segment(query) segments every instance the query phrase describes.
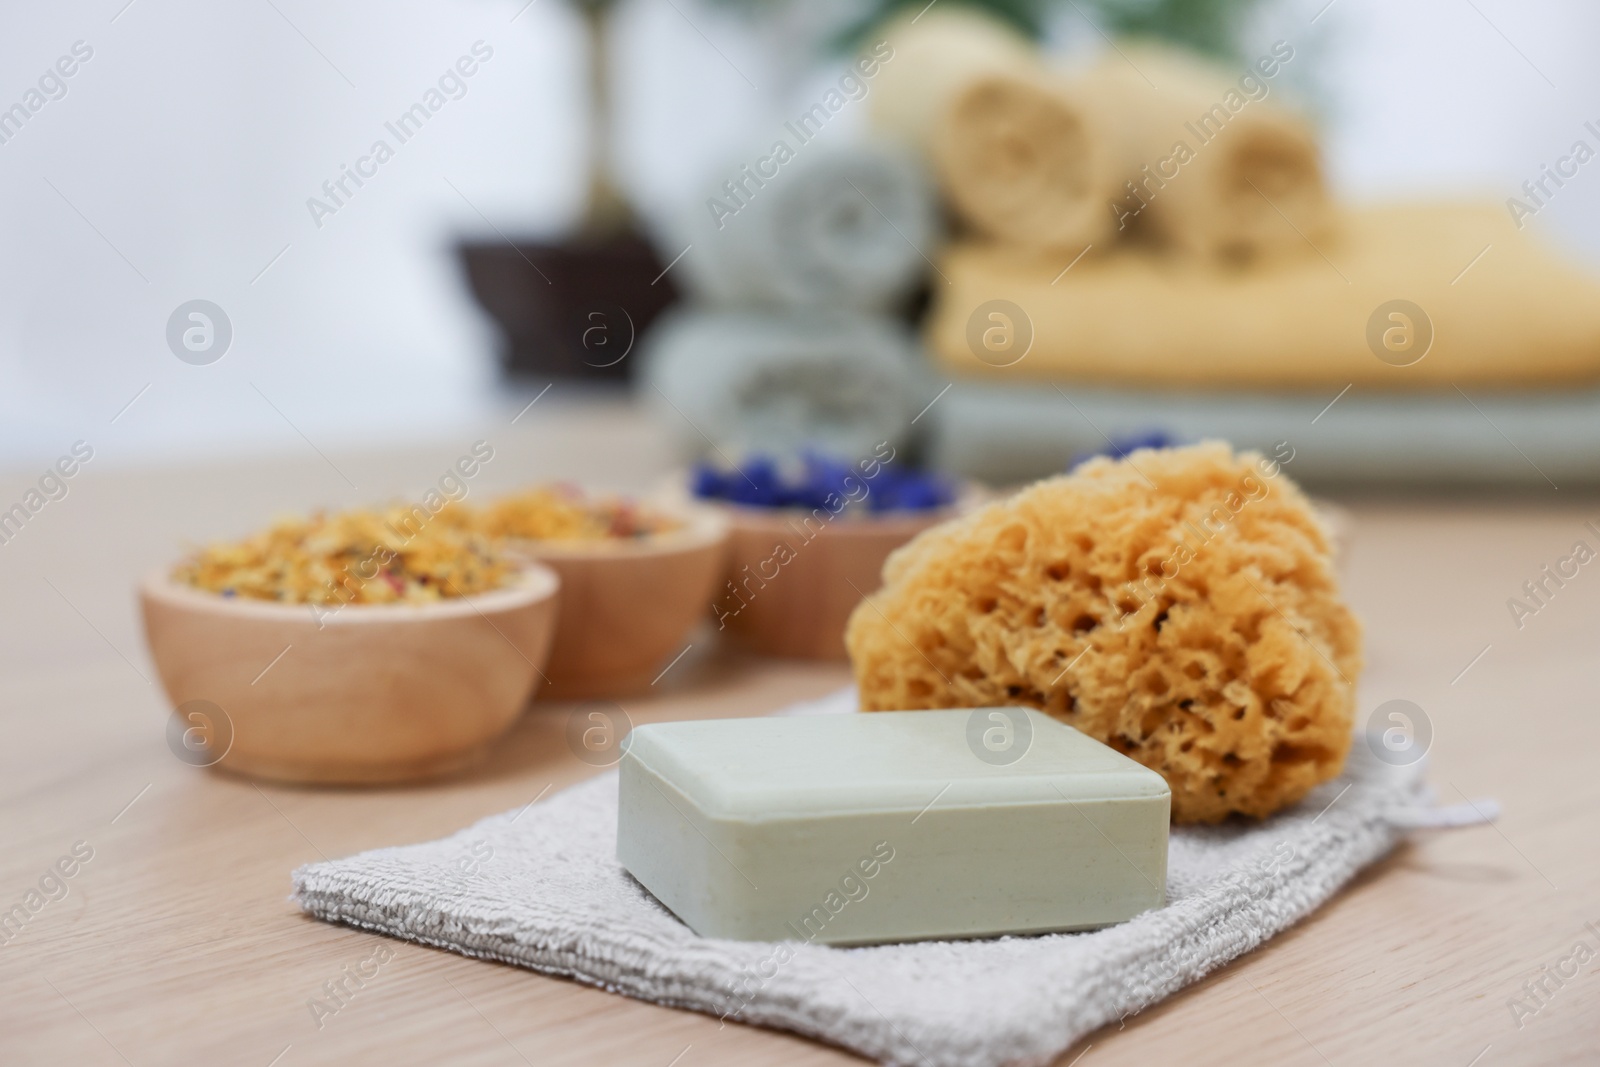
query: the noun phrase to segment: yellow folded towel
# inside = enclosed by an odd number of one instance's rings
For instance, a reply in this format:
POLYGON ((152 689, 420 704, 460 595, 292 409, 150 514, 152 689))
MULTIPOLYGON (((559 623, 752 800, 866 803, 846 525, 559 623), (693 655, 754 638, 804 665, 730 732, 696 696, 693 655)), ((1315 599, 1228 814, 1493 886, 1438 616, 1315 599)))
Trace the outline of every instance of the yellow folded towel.
POLYGON ((1351 383, 1399 389, 1478 384, 1526 386, 1600 379, 1600 283, 1517 230, 1501 206, 1484 204, 1393 206, 1352 212, 1304 258, 1243 269, 1220 269, 1214 262, 1169 256, 1131 244, 1104 258, 1087 257, 1063 273, 1072 255, 1049 256, 995 245, 959 244, 944 250, 926 335, 934 357, 955 373, 1005 378, 1068 379, 1156 385, 1343 386, 1351 383))
POLYGON ((1127 43, 1088 70, 1074 89, 1107 137, 1116 160, 1117 186, 1107 199, 1119 230, 1144 231, 1184 253, 1241 262, 1274 255, 1305 255, 1308 239, 1321 240, 1331 223, 1332 208, 1323 181, 1316 139, 1306 119, 1273 99, 1272 81, 1260 72, 1277 69, 1294 54, 1285 43, 1257 62, 1263 65, 1234 73, 1165 46, 1127 43))

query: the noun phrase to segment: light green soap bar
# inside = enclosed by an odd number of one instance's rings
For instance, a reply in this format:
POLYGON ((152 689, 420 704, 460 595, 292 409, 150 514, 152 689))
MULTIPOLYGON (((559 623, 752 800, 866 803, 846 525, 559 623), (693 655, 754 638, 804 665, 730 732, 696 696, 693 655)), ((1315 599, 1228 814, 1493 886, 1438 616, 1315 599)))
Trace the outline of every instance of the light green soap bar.
POLYGON ((632 732, 620 765, 618 856, 623 866, 697 934, 725 939, 846 944, 1078 930, 1113 924, 1164 904, 1171 791, 1159 774, 1032 708, 989 708, 678 722, 641 726, 632 732))

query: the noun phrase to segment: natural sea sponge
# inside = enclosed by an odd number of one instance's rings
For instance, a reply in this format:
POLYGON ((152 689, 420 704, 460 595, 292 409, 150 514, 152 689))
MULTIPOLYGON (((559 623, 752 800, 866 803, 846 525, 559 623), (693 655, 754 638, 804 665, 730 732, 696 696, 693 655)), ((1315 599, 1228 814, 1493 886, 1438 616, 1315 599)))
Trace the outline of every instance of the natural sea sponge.
POLYGON ((1337 590, 1327 533, 1303 494, 1272 459, 1210 443, 1180 449, 1136 451, 1121 461, 1099 459, 923 533, 887 559, 881 589, 856 608, 845 635, 864 710, 1025 705, 1037 707, 1163 774, 1171 788, 1177 822, 1216 822, 1235 812, 1262 817, 1300 799, 1315 785, 1339 774, 1351 740, 1355 684, 1361 668, 1360 626, 1337 590))

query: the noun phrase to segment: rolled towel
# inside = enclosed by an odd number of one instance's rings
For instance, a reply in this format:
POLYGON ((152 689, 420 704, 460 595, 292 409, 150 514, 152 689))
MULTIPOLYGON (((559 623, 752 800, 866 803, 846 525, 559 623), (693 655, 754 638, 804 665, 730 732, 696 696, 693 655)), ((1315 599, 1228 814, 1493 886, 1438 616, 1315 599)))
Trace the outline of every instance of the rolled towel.
POLYGON ((1014 73, 983 73, 965 82, 952 96, 932 140, 932 152, 942 187, 960 216, 979 232, 1002 241, 1027 247, 1077 252, 1110 236, 1115 218, 1110 203, 1122 176, 1111 138, 1090 99, 1074 85, 1052 73, 1025 68, 1014 73))
POLYGON ((675 311, 663 318, 646 340, 641 385, 646 400, 654 402, 665 422, 674 428, 686 454, 721 459, 752 451, 791 456, 809 448, 846 460, 866 456, 881 442, 905 442, 913 419, 931 397, 915 342, 903 328, 883 319, 853 313, 810 309, 785 313, 675 311))
POLYGON ((885 24, 872 38, 886 42, 892 50, 890 60, 882 63, 868 103, 874 127, 927 156, 934 133, 956 92, 981 75, 1032 70, 1040 64, 1033 44, 1003 22, 968 7, 927 8, 915 14, 909 12, 885 24))
POLYGON ((807 144, 790 132, 768 152, 733 170, 716 194, 697 206, 674 228, 679 238, 669 257, 691 244, 681 267, 690 289, 706 302, 773 307, 843 306, 869 310, 889 309, 908 296, 929 269, 925 256, 937 233, 937 216, 933 191, 921 165, 907 151, 883 144, 830 148, 807 144))
POLYGON ((1112 199, 1117 230, 1143 229, 1174 247, 1202 257, 1240 261, 1284 254, 1311 256, 1332 227, 1334 215, 1324 183, 1315 134, 1303 116, 1271 99, 1270 76, 1294 51, 1282 42, 1252 70, 1231 72, 1170 48, 1152 44, 1125 43, 1085 74, 1077 85, 1111 141, 1120 174, 1112 199))

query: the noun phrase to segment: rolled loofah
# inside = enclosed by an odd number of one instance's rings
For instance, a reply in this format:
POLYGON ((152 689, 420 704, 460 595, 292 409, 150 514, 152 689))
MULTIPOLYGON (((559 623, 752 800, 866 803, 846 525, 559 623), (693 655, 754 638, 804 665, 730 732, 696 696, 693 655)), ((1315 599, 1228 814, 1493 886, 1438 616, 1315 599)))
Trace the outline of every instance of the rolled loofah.
POLYGON ((1111 140, 1088 97, 1056 73, 1026 68, 977 76, 955 93, 932 142, 932 154, 943 190, 960 217, 979 233, 1006 243, 1074 255, 1110 238, 1115 217, 1112 206, 1121 178, 1111 140))
POLYGON ((882 587, 854 611, 845 637, 865 710, 1015 705, 1035 706, 1164 774, 1172 790, 1175 822, 1216 822, 1235 812, 1261 818, 1299 800, 1314 786, 1339 774, 1351 739, 1355 684, 1361 668, 1360 626, 1337 590, 1327 535, 1302 492, 1268 459, 1215 442, 1180 449, 1136 451, 1120 462, 1101 458, 924 533, 888 558, 882 587))
POLYGON ((1243 263, 1278 257, 1315 260, 1333 237, 1336 219, 1324 182, 1316 134, 1306 117, 1269 95, 1271 85, 1249 72, 1243 76, 1260 96, 1243 96, 1236 72, 1207 63, 1184 51, 1145 42, 1128 42, 1084 74, 1076 89, 1107 135, 1119 171, 1112 206, 1121 231, 1124 222, 1153 233, 1173 248, 1201 258, 1243 263))
POLYGON ((882 63, 867 103, 876 132, 909 146, 926 157, 953 98, 971 81, 988 74, 1001 74, 1041 68, 1041 59, 1036 46, 1012 27, 974 7, 949 4, 909 10, 884 24, 869 42, 880 38, 892 47, 892 60, 882 63))

